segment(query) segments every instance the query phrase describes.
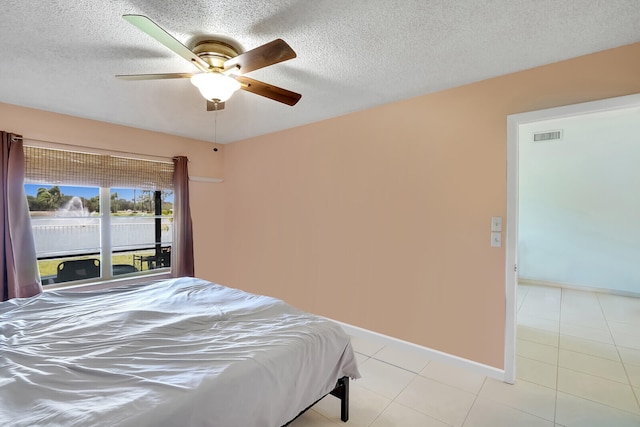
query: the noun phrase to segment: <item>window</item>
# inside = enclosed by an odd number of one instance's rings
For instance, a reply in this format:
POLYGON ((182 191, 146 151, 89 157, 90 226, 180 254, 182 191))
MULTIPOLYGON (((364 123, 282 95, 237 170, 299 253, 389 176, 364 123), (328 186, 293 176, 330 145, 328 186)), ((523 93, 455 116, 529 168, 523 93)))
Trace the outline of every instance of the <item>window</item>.
POLYGON ((173 199, 172 184, 173 164, 33 147, 25 147, 25 187, 42 281, 44 286, 58 283, 106 280, 122 277, 148 274, 170 270, 173 235, 173 199))

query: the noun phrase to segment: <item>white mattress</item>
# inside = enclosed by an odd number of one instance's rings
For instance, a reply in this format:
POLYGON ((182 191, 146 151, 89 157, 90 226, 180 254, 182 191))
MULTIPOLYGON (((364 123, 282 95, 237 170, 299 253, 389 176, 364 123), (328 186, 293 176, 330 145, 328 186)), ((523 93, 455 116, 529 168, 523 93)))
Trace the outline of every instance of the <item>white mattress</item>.
POLYGON ((250 294, 199 279, 180 278, 146 284, 89 292, 53 291, 28 299, 16 299, 0 303, 0 425, 5 426, 226 426, 281 426, 334 388, 338 378, 359 376, 349 337, 333 322, 298 310, 277 299, 250 294))

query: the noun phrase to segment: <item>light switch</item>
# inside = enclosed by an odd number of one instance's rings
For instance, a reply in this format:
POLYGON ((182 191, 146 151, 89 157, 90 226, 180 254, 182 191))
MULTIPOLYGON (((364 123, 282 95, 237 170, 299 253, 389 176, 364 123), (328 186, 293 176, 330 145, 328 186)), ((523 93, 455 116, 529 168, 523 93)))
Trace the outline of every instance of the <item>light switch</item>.
POLYGON ((491 231, 494 232, 498 231, 502 231, 502 217, 498 216, 493 216, 491 219, 491 231))
POLYGON ((491 247, 501 247, 501 236, 502 238, 501 232, 492 232, 491 235, 491 247))

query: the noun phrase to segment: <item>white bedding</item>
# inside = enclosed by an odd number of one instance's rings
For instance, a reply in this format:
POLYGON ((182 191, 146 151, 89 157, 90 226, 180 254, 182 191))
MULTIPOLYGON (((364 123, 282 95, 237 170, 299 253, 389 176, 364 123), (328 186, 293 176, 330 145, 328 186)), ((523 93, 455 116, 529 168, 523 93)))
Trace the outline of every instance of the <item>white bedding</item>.
POLYGON ((218 427, 281 426, 335 387, 337 379, 346 376, 358 378, 359 374, 348 336, 333 322, 298 310, 277 299, 250 294, 199 279, 180 278, 146 284, 89 292, 53 291, 28 299, 14 299, 0 304, 0 426, 214 426, 218 427))

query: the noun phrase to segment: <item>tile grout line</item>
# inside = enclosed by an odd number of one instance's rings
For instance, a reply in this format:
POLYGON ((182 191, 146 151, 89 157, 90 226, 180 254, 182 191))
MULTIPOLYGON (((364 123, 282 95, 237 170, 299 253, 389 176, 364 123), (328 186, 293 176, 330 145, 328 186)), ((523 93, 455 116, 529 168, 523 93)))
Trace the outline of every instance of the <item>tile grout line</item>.
MULTIPOLYGON (((613 406, 611 404, 602 402, 588 397, 578 395, 573 393, 567 392, 563 392, 563 393, 598 404, 604 406, 621 411, 636 415, 638 415, 628 410, 613 406)), ((610 381, 619 383, 620 384, 625 384, 620 382, 612 380, 608 378, 598 376, 569 368, 562 368, 568 370, 593 377, 599 378, 610 381)), ((557 400, 558 386, 559 369, 560 367, 558 362, 556 380, 556 412, 557 410, 557 400)), ((603 316, 608 326, 607 318, 605 314, 599 299, 598 295, 595 295, 601 310, 603 312, 603 316)), ((619 357, 621 362, 623 361, 619 353, 618 347, 615 343, 612 335, 613 344, 619 357)), ((637 401, 637 396, 629 379, 629 385, 637 401)), ((621 363, 626 374, 626 369, 624 364, 625 363, 621 363)), ((563 288, 561 291, 562 292, 566 291, 563 288)), ((559 333, 559 337, 563 334, 559 333)), ((561 327, 562 321, 560 324, 560 329, 561 327)), ((599 342, 598 340, 593 342, 599 342)), ((609 332, 611 334, 610 329, 609 332)), ((555 423, 555 416, 554 421, 555 423)))
MULTIPOLYGON (((398 395, 392 399, 389 399, 389 403, 387 403, 381 411, 379 411, 372 421, 368 425, 369 427, 372 426, 389 407, 392 404, 402 391, 398 395)), ((398 367, 394 365, 375 358, 373 356, 383 350, 385 347, 384 345, 383 347, 372 353, 372 355, 367 355, 363 353, 358 353, 367 357, 367 359, 361 363, 363 363, 367 361, 372 359, 380 362, 385 363, 391 366, 398 367)), ((364 388, 370 392, 385 398, 387 397, 380 395, 374 391, 367 389, 365 386, 364 388)), ((357 353, 359 352, 353 350, 357 353)), ((404 369, 399 367, 397 368, 404 369)))
MULTIPOLYGON (((372 359, 378 362, 384 363, 385 364, 402 370, 410 373, 413 374, 420 376, 420 372, 416 372, 412 370, 402 366, 399 366, 399 364, 395 364, 381 359, 378 359, 372 356, 368 359, 372 359)), ((431 361, 430 359, 429 362, 422 369, 426 368, 431 361)))
MULTIPOLYGON (((395 397, 394 399, 390 399, 389 403, 385 405, 383 409, 377 413, 377 414, 374 418, 368 425, 369 427, 373 425, 380 417, 391 405, 391 404, 395 402, 395 397)), ((378 394, 370 390, 369 391, 376 394, 376 395, 378 394)))
MULTIPOLYGON (((554 426, 556 423, 558 388, 558 370, 560 347, 560 333, 561 321, 562 299, 562 289, 560 292, 560 303, 558 324, 557 343, 556 371, 556 377, 554 405, 554 413, 553 420, 554 426)), ((526 300, 529 295, 529 291, 528 291, 524 298, 517 312, 519 312, 526 300)), ((542 363, 546 362, 538 361, 542 363)), ((537 329, 536 327, 532 329, 537 329)), ((544 332, 549 332, 548 330, 544 332)), ((536 360, 535 358, 531 360, 536 360)))
POLYGON ((609 332, 614 343, 615 348, 628 381, 628 385, 630 386, 632 394, 634 395, 638 409, 640 409, 640 397, 636 391, 632 383, 631 378, 628 371, 623 359, 620 353, 619 347, 615 338, 612 332, 609 324, 609 320, 606 315, 606 313, 602 305, 599 295, 596 295, 597 300, 603 315, 608 328, 609 328, 609 332))
MULTIPOLYGON (((415 375, 415 376, 389 403, 374 419, 369 426, 373 425, 373 424, 392 403, 402 406, 445 424, 449 425, 448 423, 440 419, 416 409, 398 402, 396 400, 409 386, 419 378, 426 379, 454 389, 468 393, 472 393, 467 390, 462 389, 442 381, 421 375, 419 372, 417 373, 404 367, 375 358, 373 355, 369 358, 377 361, 405 371, 415 375)), ((466 421, 479 395, 480 391, 486 382, 488 377, 485 376, 482 385, 479 389, 478 393, 473 393, 475 396, 471 406, 469 408, 461 426, 462 427, 466 421)), ((429 359, 423 370, 433 361, 429 359)), ((384 347, 375 353, 376 354, 384 349, 384 347)))
MULTIPOLYGON (((389 399, 389 403, 385 405, 385 406, 375 417, 368 425, 368 426, 372 426, 378 419, 389 407, 394 401, 395 403, 395 398, 391 399, 389 399)), ((358 353, 367 357, 362 363, 364 364, 367 361, 372 359, 383 363, 387 363, 383 361, 381 361, 373 357, 373 356, 381 351, 386 347, 384 346, 371 354, 372 355, 367 355, 363 353, 358 353)), ((374 391, 367 389, 370 392, 375 393, 374 391)), ((357 354, 358 352, 354 350, 357 354)), ((394 366, 394 365, 389 364, 389 365, 394 366)))
POLYGON ((562 311, 564 295, 564 290, 561 288, 560 295, 559 320, 558 327, 557 348, 558 350, 556 360, 556 375, 555 390, 554 407, 554 416, 553 418, 554 426, 557 422, 558 400, 559 371, 560 365, 560 340, 562 328, 562 311))
POLYGON ((460 426, 460 427, 464 427, 464 426, 467 421, 469 416, 479 397, 479 395, 486 382, 488 378, 485 375, 485 377, 480 388, 479 388, 477 393, 475 393, 475 396, 473 401, 469 408, 465 417, 460 426))
MULTIPOLYGON (((529 289, 526 289, 526 291, 522 299, 522 300, 518 306, 516 312, 518 313, 521 309, 525 302, 529 294, 529 289)), ((518 293, 520 289, 518 283, 517 286, 517 291, 518 293)))
MULTIPOLYGON (((622 359, 619 353, 619 347, 614 340, 603 308, 597 295, 594 295, 598 303, 600 309, 603 313, 603 317, 607 323, 608 332, 612 338, 613 344, 609 344, 614 346, 620 361, 626 373, 629 380, 627 384, 604 377, 587 373, 569 368, 564 368, 572 371, 621 384, 630 386, 634 397, 636 398, 636 403, 640 403, 640 396, 633 387, 626 371, 626 365, 622 363, 622 359)), ((560 366, 559 362, 561 346, 560 341, 562 334, 562 304, 560 310, 560 318, 558 334, 558 354, 556 368, 556 374, 555 395, 556 393, 554 416, 554 423, 556 423, 558 404, 558 396, 559 372, 560 366)), ((606 406, 613 409, 636 415, 638 414, 627 409, 623 409, 597 400, 567 392, 563 392, 569 395, 593 402, 600 405, 606 406)), ((519 356, 532 360, 549 365, 553 364, 546 362, 531 357, 523 356, 519 356)), ((594 343, 608 344, 601 341, 591 340, 578 336, 570 335, 570 336, 581 339, 596 342, 594 343)), ((574 352, 576 353, 611 361, 611 360, 586 353, 578 352, 574 352)), ((551 345, 540 343, 534 341, 526 340, 534 343, 551 347, 551 345)), ((561 302, 566 291, 565 289, 561 289, 561 302)), ((543 332, 551 332, 547 330, 539 330, 543 332)))
MULTIPOLYGON (((420 373, 414 372, 404 367, 393 364, 386 361, 375 358, 374 356, 383 350, 387 346, 384 346, 370 356, 369 355, 367 360, 371 359, 376 361, 396 368, 401 369, 416 376, 403 388, 398 393, 394 398, 390 399, 389 403, 381 410, 371 422, 368 426, 372 426, 389 407, 393 403, 403 406, 407 407, 395 401, 418 377, 421 377, 420 373)), ((429 417, 444 423, 443 421, 433 417, 427 414, 423 414, 429 417)), ((413 410, 422 414, 422 412, 417 410, 413 408, 408 408, 413 410)), ((425 367, 432 361, 429 359, 425 367)), ((377 392, 367 389, 370 392, 375 393, 377 392)))
MULTIPOLYGON (((556 358, 556 381, 554 405, 554 418, 552 422, 556 424, 555 420, 556 416, 557 402, 557 382, 558 372, 557 374, 558 366, 559 352, 560 342, 559 344, 560 336, 559 330, 560 326, 561 299, 560 304, 558 324, 558 332, 556 333, 557 337, 557 345, 558 355, 556 358)), ((550 421, 539 416, 508 405, 504 405, 513 409, 547 421, 550 421)), ((518 314, 524 305, 529 295, 529 291, 528 289, 522 301, 518 308, 517 313, 518 314)), ((473 408, 479 395, 487 380, 486 376, 484 381, 471 408, 473 408)), ((552 364, 525 356, 519 355, 522 357, 552 366, 552 364)), ((523 381, 543 387, 547 388, 551 390, 551 388, 537 383, 521 379, 518 381, 523 381)), ((526 341, 532 342, 536 344, 548 346, 554 348, 552 346, 524 339, 526 341)), ((550 331, 532 327, 532 328, 543 332, 554 333, 550 331)), ((466 423, 470 410, 465 419, 466 423)), ((516 336, 516 339, 523 339, 516 336)), ((503 403, 495 402, 503 405, 503 403)), ((462 426, 464 427, 464 422, 462 426)))
MULTIPOLYGON (((612 379, 607 377, 586 372, 568 367, 561 367, 564 369, 572 372, 602 380, 622 385, 632 385, 628 382, 624 382, 612 379)), ((623 364, 620 365, 624 366, 623 364)), ((605 360, 607 359, 602 359, 605 360)))
MULTIPOLYGON (((394 403, 399 396, 421 375, 415 373, 415 377, 404 387, 400 391, 391 401, 387 407, 391 405, 391 403, 394 403)), ((422 413, 421 411, 417 411, 416 409, 412 408, 409 409, 422 413)), ((377 419, 380 415, 381 413, 375 418, 377 419)), ((428 416, 430 416, 427 414, 423 414, 428 416)), ((436 418, 432 417, 430 417, 434 419, 436 418)), ((385 363, 387 362, 383 362, 381 363, 385 363)), ((441 421, 443 420, 439 420, 437 421, 441 421)), ((393 366, 395 365, 390 365, 393 366)), ((410 372, 412 371, 407 371, 410 372)), ((401 403, 396 403, 399 404, 401 403)))

